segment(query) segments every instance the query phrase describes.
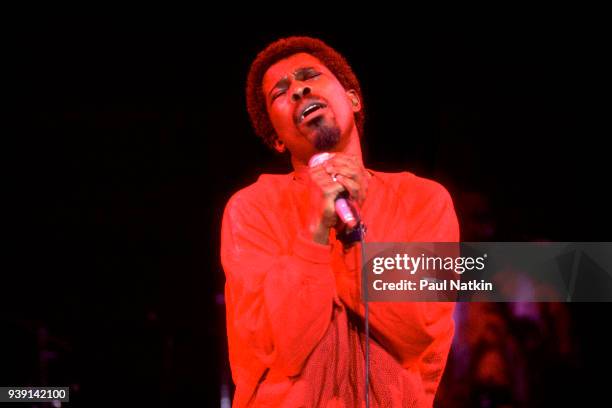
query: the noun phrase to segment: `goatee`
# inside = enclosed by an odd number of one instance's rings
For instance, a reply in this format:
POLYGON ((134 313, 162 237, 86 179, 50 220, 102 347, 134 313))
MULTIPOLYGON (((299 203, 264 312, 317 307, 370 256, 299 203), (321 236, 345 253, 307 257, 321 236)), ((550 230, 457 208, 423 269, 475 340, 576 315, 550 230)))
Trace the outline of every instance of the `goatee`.
POLYGON ((331 124, 323 123, 323 121, 317 121, 316 125, 316 129, 314 131, 314 144, 315 148, 319 151, 327 151, 333 149, 339 143, 340 139, 340 129, 335 123, 331 124))

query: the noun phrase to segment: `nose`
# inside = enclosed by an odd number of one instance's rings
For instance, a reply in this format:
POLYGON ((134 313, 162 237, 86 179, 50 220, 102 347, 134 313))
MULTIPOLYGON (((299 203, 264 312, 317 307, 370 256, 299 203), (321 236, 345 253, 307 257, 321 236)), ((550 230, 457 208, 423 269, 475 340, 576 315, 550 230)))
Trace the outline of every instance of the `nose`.
POLYGON ((302 98, 307 95, 311 92, 310 88, 306 86, 298 85, 295 89, 292 95, 292 100, 295 102, 299 101, 302 98))

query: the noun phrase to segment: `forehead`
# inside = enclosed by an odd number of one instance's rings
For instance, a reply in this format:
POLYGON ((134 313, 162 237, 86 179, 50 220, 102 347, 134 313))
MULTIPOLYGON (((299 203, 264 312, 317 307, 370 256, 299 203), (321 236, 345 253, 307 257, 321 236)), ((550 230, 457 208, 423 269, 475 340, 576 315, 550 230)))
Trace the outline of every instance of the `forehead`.
POLYGON ((320 60, 310 54, 304 53, 297 53, 278 61, 274 64, 270 66, 264 75, 262 85, 264 91, 272 87, 281 79, 286 76, 291 76, 298 68, 312 67, 329 73, 330 72, 320 60))

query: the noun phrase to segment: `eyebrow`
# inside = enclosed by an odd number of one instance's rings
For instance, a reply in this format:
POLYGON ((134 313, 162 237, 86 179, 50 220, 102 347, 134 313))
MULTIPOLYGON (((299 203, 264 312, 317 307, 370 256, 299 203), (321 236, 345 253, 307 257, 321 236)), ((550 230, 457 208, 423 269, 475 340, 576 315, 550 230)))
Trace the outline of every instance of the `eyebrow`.
POLYGON ((299 68, 294 72, 293 76, 297 78, 298 76, 301 77, 309 71, 312 71, 316 69, 313 67, 301 67, 303 68, 299 68))
MULTIPOLYGON (((289 83, 289 77, 285 76, 282 78, 273 86, 268 95, 270 97, 272 97, 272 94, 275 90, 284 88, 288 87, 289 83)), ((297 69, 293 72, 293 77, 296 78, 303 77, 306 72, 316 70, 314 67, 302 67, 297 69)))

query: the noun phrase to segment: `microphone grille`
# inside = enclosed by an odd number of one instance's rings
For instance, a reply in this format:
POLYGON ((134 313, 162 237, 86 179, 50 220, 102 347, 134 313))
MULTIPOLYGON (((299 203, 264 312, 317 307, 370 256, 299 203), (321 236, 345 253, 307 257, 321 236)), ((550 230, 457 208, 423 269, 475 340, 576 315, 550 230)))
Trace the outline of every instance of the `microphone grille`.
POLYGON ((320 153, 313 155, 310 159, 308 164, 310 168, 318 165, 326 161, 332 157, 333 157, 333 153, 324 152, 320 153))

